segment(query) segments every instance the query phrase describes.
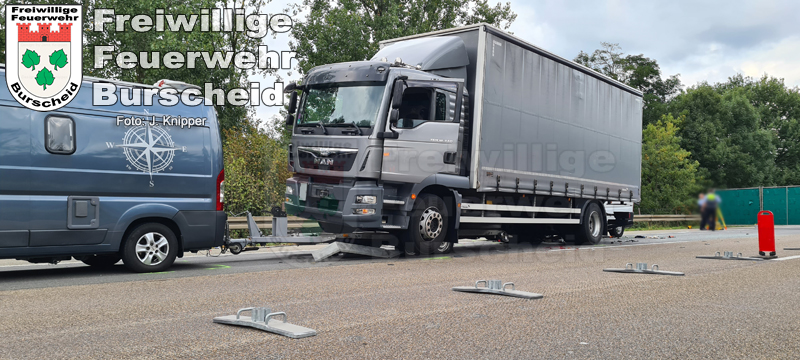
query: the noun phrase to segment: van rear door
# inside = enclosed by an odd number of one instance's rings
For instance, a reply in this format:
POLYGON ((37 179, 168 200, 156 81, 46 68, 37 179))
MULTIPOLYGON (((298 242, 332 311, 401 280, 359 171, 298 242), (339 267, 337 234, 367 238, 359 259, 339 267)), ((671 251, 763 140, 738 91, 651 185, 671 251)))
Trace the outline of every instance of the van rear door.
POLYGON ((31 139, 30 132, 32 111, 18 105, 14 100, 5 100, 11 96, 3 85, 0 95, 0 155, 0 210, 0 248, 24 247, 28 246, 30 217, 30 191, 31 139))

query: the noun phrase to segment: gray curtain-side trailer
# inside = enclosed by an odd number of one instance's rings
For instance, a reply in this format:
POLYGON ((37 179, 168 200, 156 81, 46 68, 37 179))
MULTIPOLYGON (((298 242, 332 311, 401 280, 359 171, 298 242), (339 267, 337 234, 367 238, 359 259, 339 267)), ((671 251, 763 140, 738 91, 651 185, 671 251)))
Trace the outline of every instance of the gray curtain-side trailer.
POLYGON ((470 95, 470 107, 473 111, 471 129, 470 186, 480 192, 507 192, 632 202, 640 202, 642 114, 642 95, 640 91, 583 66, 550 53, 487 24, 468 26, 384 41, 380 44, 382 48, 401 41, 434 36, 458 36, 464 41, 468 56, 466 87, 470 95))

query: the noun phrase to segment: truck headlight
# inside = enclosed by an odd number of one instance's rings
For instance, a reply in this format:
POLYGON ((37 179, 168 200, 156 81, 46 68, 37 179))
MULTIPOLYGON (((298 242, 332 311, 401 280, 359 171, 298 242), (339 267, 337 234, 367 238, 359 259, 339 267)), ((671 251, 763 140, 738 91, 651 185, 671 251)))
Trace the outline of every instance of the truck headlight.
POLYGON ((360 195, 356 196, 356 203, 369 204, 376 204, 377 200, 376 196, 372 195, 360 195))
POLYGON ((371 215, 375 214, 376 209, 369 209, 363 208, 365 209, 354 209, 353 212, 354 214, 363 215, 371 215))
POLYGON ((286 194, 289 195, 293 195, 293 189, 292 187, 287 185, 286 188, 286 194))

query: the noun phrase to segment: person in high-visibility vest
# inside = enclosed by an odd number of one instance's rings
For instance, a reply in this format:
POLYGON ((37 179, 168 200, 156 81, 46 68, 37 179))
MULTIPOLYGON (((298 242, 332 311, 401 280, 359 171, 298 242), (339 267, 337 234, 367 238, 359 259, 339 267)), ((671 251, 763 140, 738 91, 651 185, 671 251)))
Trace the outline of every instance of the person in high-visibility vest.
POLYGON ((706 230, 706 225, 707 221, 704 211, 704 207, 706 199, 705 198, 705 194, 701 192, 698 196, 698 200, 697 202, 698 208, 701 218, 699 230, 706 230))
MULTIPOLYGON (((703 217, 710 228, 710 230, 715 231, 716 229, 716 224, 717 210, 718 206, 721 202, 721 198, 715 192, 712 188, 705 196, 705 201, 703 207, 703 217)), ((702 224, 700 228, 703 228, 702 224)))

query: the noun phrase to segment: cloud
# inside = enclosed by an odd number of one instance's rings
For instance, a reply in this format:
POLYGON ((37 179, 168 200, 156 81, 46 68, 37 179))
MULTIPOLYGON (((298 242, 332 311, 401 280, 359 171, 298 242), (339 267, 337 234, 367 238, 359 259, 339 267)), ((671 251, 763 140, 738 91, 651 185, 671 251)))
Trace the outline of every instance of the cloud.
MULTIPOLYGON (((800 86, 800 27, 798 23, 800 0, 774 0, 756 1, 736 0, 702 1, 698 0, 650 1, 616 0, 581 1, 577 0, 511 0, 511 8, 519 15, 509 30, 517 36, 558 55, 572 60, 580 51, 591 52, 599 47, 601 42, 619 43, 625 53, 642 54, 658 61, 665 75, 680 74, 683 85, 690 86, 702 81, 720 82, 738 73, 759 78, 764 74, 784 79, 789 87, 800 86)), ((261 106, 256 109, 258 116, 267 119, 277 114, 279 109, 261 106)), ((288 35, 275 40, 269 39, 268 46, 288 50, 288 35)), ((288 0, 267 4, 264 10, 270 13, 281 12, 288 0)), ((273 83, 273 78, 262 79, 262 88, 273 83)), ((295 71, 292 76, 283 77, 294 80, 298 77, 295 71)))
POLYGON ((800 29, 797 25, 797 15, 800 11, 800 2, 793 0, 777 0, 756 2, 740 0, 716 1, 684 1, 658 2, 621 0, 585 1, 512 0, 511 7, 520 15, 510 30, 518 36, 566 58, 573 58, 581 51, 591 52, 599 47, 601 42, 619 43, 625 53, 642 54, 658 61, 666 75, 680 73, 684 85, 692 85, 699 81, 723 81, 739 72, 749 76, 761 76, 765 72, 772 76, 785 78, 788 86, 800 86, 800 74, 795 65, 800 52, 797 39, 800 35, 800 29))

